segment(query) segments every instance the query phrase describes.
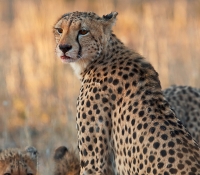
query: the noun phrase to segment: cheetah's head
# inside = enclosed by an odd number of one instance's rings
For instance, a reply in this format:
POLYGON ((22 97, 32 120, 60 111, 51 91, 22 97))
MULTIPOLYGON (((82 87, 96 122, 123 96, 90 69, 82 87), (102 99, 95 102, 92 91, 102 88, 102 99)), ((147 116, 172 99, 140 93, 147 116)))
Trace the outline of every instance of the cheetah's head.
POLYGON ((18 149, 16 148, 12 148, 0 151, 0 174, 9 175, 19 175, 17 174, 24 175, 36 175, 37 173, 38 164, 37 157, 38 159, 38 154, 37 150, 33 147, 28 147, 24 150, 18 149))
POLYGON ((56 52, 57 56, 61 58, 62 62, 66 63, 77 62, 85 66, 92 60, 99 57, 99 56, 104 50, 106 48, 107 42, 110 37, 111 31, 114 24, 116 20, 117 12, 113 12, 107 15, 100 17, 92 12, 74 12, 68 13, 63 15, 56 23, 54 27, 54 33, 56 41, 56 52))
POLYGON ((55 150, 54 157, 54 161, 55 165, 54 169, 54 175, 79 175, 80 173, 80 162, 78 156, 79 155, 76 155, 75 151, 71 150, 68 150, 68 148, 64 146, 60 146, 55 150))

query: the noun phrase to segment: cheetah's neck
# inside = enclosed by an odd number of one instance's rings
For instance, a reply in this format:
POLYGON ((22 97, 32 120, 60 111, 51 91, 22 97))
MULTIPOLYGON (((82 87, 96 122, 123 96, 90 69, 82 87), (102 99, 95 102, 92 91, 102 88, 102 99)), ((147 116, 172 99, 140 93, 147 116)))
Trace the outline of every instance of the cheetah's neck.
POLYGON ((82 75, 81 74, 86 68, 89 63, 88 59, 87 61, 85 61, 79 60, 81 61, 70 63, 70 64, 73 69, 75 74, 78 78, 80 81, 82 79, 82 75))

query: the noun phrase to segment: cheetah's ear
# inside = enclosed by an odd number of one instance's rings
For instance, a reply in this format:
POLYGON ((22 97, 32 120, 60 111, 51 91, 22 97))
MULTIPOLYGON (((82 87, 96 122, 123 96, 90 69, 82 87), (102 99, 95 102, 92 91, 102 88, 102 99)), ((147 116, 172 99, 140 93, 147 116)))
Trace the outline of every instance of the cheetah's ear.
POLYGON ((119 14, 116 12, 111 12, 110 14, 104 15, 103 14, 102 20, 104 31, 106 34, 112 30, 112 28, 116 21, 116 16, 119 14))
POLYGON ((25 149, 27 155, 28 155, 33 159, 37 159, 38 155, 38 152, 36 148, 31 146, 27 147, 25 149))
POLYGON ((58 160, 63 158, 64 156, 68 151, 67 147, 63 146, 61 146, 57 148, 54 153, 54 160, 58 160))

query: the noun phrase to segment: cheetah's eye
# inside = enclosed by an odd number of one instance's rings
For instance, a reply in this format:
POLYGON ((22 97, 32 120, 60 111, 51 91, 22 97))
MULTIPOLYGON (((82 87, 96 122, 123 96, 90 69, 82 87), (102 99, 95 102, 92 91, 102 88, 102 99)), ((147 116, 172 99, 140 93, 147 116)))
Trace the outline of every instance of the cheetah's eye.
POLYGON ((4 175, 12 175, 9 173, 4 173, 4 175))
POLYGON ((61 28, 55 28, 59 34, 62 34, 63 33, 63 29, 61 28))
POLYGON ((85 29, 81 29, 80 31, 79 29, 79 34, 82 35, 86 35, 89 31, 85 29))
POLYGON ((31 173, 27 173, 27 175, 34 175, 31 173))

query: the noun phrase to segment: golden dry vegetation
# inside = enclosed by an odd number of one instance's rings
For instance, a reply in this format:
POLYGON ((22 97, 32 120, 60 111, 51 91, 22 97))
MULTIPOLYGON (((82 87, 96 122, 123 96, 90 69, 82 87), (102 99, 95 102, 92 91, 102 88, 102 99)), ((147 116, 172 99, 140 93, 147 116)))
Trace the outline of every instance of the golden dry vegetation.
POLYGON ((60 60, 56 58, 54 50, 54 40, 52 32, 52 28, 57 18, 66 12, 75 11, 93 11, 100 15, 106 14, 115 11, 119 12, 118 19, 114 31, 122 41, 138 52, 145 56, 153 65, 160 75, 162 87, 165 88, 172 84, 183 85, 189 85, 200 88, 200 0, 170 0, 166 1, 152 0, 72 0, 0 0, 0 66, 0 148, 15 147, 23 147, 27 145, 33 145, 39 150, 41 159, 40 164, 40 174, 52 174, 52 153, 57 146, 66 145, 75 147, 76 143, 75 114, 76 116, 76 99, 78 95, 80 83, 75 77, 69 65, 63 65, 60 60))

